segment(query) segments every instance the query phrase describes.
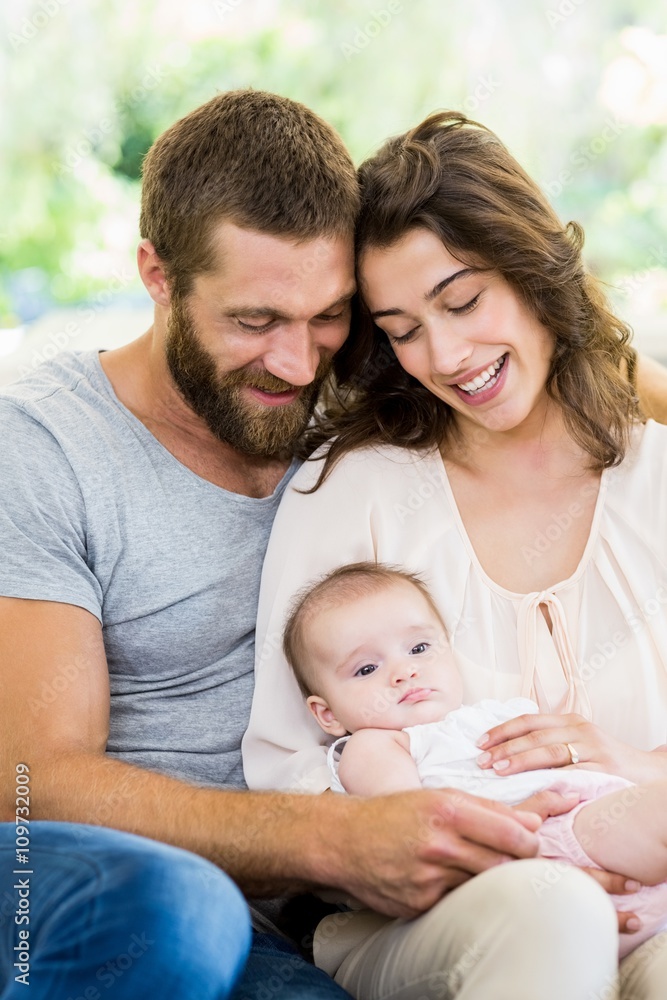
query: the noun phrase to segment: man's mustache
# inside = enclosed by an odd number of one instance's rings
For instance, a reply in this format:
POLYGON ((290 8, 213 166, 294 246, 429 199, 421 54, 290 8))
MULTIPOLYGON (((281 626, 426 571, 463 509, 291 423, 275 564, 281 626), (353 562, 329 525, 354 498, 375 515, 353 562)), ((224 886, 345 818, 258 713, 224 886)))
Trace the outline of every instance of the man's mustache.
POLYGON ((223 375, 222 381, 226 387, 246 386, 274 393, 298 390, 303 387, 295 386, 267 372, 262 372, 240 369, 223 375))
POLYGON ((313 381, 307 385, 297 386, 283 380, 266 371, 243 368, 228 372, 221 377, 220 386, 225 388, 245 386, 273 393, 306 390, 311 386, 320 384, 331 369, 333 363, 329 357, 321 360, 316 371, 313 381))

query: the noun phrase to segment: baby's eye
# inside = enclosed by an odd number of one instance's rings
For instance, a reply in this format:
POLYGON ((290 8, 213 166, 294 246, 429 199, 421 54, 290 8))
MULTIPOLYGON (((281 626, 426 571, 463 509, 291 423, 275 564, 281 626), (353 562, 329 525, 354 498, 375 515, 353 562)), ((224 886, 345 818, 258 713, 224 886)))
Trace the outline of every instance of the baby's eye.
POLYGON ((411 649, 410 654, 420 654, 426 652, 429 647, 429 643, 423 642, 416 645, 411 649))
POLYGON ((377 665, 373 664, 368 664, 363 666, 356 671, 355 676, 367 676, 373 673, 377 669, 377 665))

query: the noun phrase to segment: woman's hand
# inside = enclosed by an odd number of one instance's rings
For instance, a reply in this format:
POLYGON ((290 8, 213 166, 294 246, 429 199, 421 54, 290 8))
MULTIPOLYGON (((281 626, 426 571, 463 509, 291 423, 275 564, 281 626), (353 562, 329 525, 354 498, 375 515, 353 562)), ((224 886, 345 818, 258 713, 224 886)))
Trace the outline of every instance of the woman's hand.
POLYGON ((667 754, 663 748, 651 752, 639 750, 607 734, 597 726, 576 714, 525 714, 493 728, 478 741, 481 751, 476 761, 483 770, 492 768, 498 775, 508 775, 541 768, 572 767, 605 772, 623 777, 636 783, 643 783, 667 777, 667 754))
MULTIPOLYGON (((581 868, 596 880, 607 893, 617 895, 628 895, 628 908, 633 906, 632 895, 641 888, 641 884, 622 875, 595 868, 581 868)), ((629 908, 628 910, 617 910, 618 926, 620 933, 635 933, 642 928, 641 919, 629 908)))

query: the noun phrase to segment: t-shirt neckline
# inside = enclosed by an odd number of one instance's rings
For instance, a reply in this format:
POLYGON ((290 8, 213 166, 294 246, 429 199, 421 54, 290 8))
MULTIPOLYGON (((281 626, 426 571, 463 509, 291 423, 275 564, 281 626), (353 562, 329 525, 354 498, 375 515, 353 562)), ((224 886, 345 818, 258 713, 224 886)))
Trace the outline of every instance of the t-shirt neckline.
POLYGON ((284 487, 300 464, 298 458, 293 458, 289 466, 275 487, 272 493, 265 497, 251 497, 244 494, 228 490, 200 476, 172 454, 118 397, 112 384, 101 364, 100 356, 107 349, 96 349, 91 352, 92 356, 94 371, 108 397, 119 408, 135 429, 145 440, 150 441, 152 447, 158 450, 160 454, 190 477, 195 479, 198 483, 238 501, 255 505, 268 504, 275 501, 281 494, 284 487))

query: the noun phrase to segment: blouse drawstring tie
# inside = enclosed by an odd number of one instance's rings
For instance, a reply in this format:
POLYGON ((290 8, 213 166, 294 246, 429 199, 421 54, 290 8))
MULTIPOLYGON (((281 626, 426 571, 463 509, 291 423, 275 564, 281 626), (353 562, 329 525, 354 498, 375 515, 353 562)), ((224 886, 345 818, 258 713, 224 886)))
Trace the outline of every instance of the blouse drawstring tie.
POLYGON ((538 628, 547 626, 540 607, 547 607, 552 625, 551 639, 564 674, 567 690, 563 705, 558 707, 558 712, 579 714, 590 720, 592 716, 592 710, 587 690, 581 677, 574 651, 568 632, 564 610, 558 597, 551 591, 525 595, 519 607, 517 624, 518 630, 519 654, 522 677, 521 695, 538 702, 537 682, 540 678, 538 628))

